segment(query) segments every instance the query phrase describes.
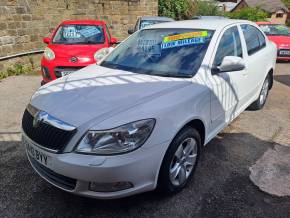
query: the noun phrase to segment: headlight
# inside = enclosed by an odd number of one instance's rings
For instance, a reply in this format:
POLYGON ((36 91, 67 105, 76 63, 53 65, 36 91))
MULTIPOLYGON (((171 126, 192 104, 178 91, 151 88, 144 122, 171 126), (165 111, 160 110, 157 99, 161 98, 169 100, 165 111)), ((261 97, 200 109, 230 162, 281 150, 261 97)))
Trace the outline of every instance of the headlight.
POLYGON ((44 56, 47 60, 51 61, 51 60, 55 59, 55 55, 53 51, 54 50, 49 49, 51 48, 46 47, 44 51, 44 56))
POLYGON ((91 130, 87 132, 78 145, 75 150, 82 153, 89 153, 103 155, 108 155, 124 153, 132 151, 138 148, 143 145, 150 135, 154 127, 155 123, 155 119, 146 119, 123 125, 114 129, 109 130, 105 131, 99 131, 91 130))
POLYGON ((111 48, 103 48, 99 50, 94 54, 94 58, 97 63, 99 62, 115 48, 109 47, 111 48))

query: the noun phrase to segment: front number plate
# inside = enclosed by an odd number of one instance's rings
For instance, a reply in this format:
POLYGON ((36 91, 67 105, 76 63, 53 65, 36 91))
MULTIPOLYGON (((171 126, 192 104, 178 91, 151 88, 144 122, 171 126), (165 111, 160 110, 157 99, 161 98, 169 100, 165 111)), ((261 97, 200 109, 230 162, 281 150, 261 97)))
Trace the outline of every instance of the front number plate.
POLYGON ((75 71, 62 71, 61 74, 62 76, 66 76, 73 73, 75 71))
POLYGON ((30 157, 36 160, 43 165, 50 168, 52 165, 52 159, 51 157, 47 155, 39 149, 34 145, 28 141, 24 139, 23 138, 23 142, 25 146, 27 152, 30 157))
POLYGON ((290 50, 288 51, 289 50, 285 51, 280 51, 280 55, 286 55, 290 56, 290 50))

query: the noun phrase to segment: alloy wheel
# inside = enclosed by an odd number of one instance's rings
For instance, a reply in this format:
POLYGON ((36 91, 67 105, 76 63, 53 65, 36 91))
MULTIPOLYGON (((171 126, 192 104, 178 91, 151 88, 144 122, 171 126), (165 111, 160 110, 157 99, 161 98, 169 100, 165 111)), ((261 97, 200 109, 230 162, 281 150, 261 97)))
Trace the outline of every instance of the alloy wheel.
POLYGON ((179 186, 185 183, 188 178, 191 174, 196 163, 197 157, 197 143, 195 139, 193 138, 187 138, 179 145, 177 149, 171 162, 169 171, 171 183, 176 186, 179 186))

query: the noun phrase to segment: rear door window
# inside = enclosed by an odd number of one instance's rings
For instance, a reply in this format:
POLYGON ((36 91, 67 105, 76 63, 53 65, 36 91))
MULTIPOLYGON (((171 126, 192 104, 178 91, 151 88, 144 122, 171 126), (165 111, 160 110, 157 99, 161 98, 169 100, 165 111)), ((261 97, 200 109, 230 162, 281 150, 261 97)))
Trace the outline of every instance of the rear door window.
POLYGON ((244 24, 245 25, 241 25, 242 30, 244 35, 247 47, 248 54, 251 55, 252 55, 260 50, 266 46, 266 41, 264 36, 260 31, 260 30, 253 26, 252 25, 244 24))

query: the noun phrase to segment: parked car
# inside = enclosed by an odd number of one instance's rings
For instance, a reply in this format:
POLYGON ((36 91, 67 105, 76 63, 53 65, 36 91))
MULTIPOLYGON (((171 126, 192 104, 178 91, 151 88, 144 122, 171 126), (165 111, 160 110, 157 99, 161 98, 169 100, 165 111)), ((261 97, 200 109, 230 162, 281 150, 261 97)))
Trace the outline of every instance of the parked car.
POLYGON ((130 28, 128 31, 128 34, 132 34, 137 31, 144 28, 149 26, 155 24, 166 22, 170 22, 174 21, 174 19, 166 17, 154 16, 142 16, 144 17, 139 17, 137 20, 134 28, 130 28))
POLYGON ((252 110, 262 109, 273 83, 273 73, 275 69, 277 49, 266 37, 256 24, 246 21, 223 19, 216 20, 198 20, 162 23, 137 32, 123 42, 117 47, 97 65, 91 65, 63 78, 54 81, 40 88, 32 97, 24 113, 22 122, 23 134, 23 143, 26 147, 27 155, 32 166, 38 174, 50 183, 66 191, 80 195, 103 199, 124 197, 158 188, 166 193, 175 193, 183 189, 190 180, 197 165, 203 147, 248 107, 252 110))
POLYGON ((43 39, 44 43, 48 44, 44 52, 41 62, 42 76, 43 76, 42 85, 53 80, 69 74, 91 64, 96 63, 94 56, 97 51, 102 48, 107 48, 117 43, 117 38, 112 37, 106 24, 104 21, 86 20, 76 20, 72 21, 64 21, 54 30, 52 36, 49 38, 47 37, 43 39))
POLYGON ((257 23, 264 32, 268 37, 268 38, 276 44, 278 49, 278 55, 277 59, 280 60, 284 60, 289 61, 290 59, 290 32, 288 27, 284 25, 271 23, 272 22, 259 22, 257 23))

